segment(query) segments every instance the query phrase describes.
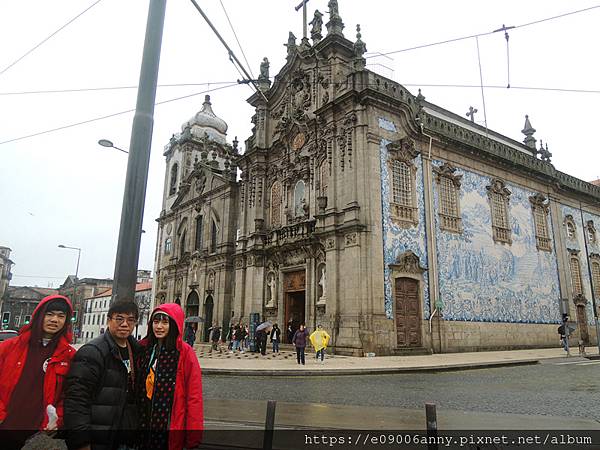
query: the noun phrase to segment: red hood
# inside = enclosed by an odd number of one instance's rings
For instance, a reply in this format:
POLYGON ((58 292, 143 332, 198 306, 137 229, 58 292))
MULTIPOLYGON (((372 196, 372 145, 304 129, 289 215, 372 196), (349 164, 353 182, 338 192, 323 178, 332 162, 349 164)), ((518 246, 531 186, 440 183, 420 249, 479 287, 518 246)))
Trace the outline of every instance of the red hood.
POLYGON ((42 299, 39 304, 35 308, 31 318, 30 323, 20 328, 19 333, 21 335, 28 332, 31 332, 31 328, 33 324, 37 323, 37 317, 43 310, 45 313, 45 307, 47 303, 53 300, 60 299, 64 300, 67 304, 69 308, 70 313, 67 321, 65 325, 66 329, 62 332, 68 341, 68 342, 72 342, 72 326, 71 317, 73 317, 73 309, 72 305, 70 301, 67 297, 59 295, 51 295, 42 299))
POLYGON ((146 341, 148 335, 152 332, 151 328, 152 324, 152 318, 155 313, 160 312, 164 313, 174 320, 178 330, 178 335, 176 340, 178 348, 180 351, 183 343, 182 334, 184 326, 184 313, 180 305, 173 303, 165 303, 155 308, 150 315, 149 320, 146 339, 145 337, 143 341, 146 341))

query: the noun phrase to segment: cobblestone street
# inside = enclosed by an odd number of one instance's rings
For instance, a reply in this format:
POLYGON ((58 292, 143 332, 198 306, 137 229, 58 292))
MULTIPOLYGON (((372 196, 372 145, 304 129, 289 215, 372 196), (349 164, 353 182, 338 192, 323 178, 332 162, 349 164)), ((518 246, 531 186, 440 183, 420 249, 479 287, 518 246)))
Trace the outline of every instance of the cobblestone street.
POLYGON ((346 376, 342 378, 331 376, 309 377, 268 377, 204 376, 204 394, 207 399, 275 400, 289 402, 397 407, 402 408, 422 408, 425 402, 435 402, 440 409, 505 413, 562 416, 573 416, 600 420, 600 411, 597 406, 600 402, 600 381, 598 377, 600 362, 575 359, 556 358, 548 360, 536 365, 438 373, 425 373, 386 375, 346 376))

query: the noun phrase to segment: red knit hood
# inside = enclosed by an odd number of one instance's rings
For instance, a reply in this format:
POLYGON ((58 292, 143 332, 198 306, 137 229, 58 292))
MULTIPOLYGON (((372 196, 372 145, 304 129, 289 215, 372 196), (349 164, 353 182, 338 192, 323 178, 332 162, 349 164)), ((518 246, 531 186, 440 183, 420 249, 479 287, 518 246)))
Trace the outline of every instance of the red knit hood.
POLYGON ((165 303, 155 308, 150 315, 148 324, 147 335, 144 341, 146 341, 148 336, 152 331, 152 318, 157 312, 161 312, 169 316, 175 323, 177 327, 178 331, 178 335, 176 339, 176 345, 178 350, 181 350, 183 344, 183 340, 182 338, 183 334, 184 322, 184 313, 180 305, 173 303, 165 303))
POLYGON ((39 304, 35 308, 31 318, 30 323, 20 328, 19 335, 22 335, 26 333, 31 333, 31 329, 33 325, 38 323, 38 321, 43 319, 37 317, 41 314, 45 314, 46 310, 46 305, 51 301, 59 299, 65 301, 69 309, 69 317, 67 317, 67 321, 64 328, 59 333, 65 336, 68 342, 72 342, 72 326, 71 317, 73 317, 73 308, 71 302, 67 297, 59 295, 51 295, 42 299, 39 304))

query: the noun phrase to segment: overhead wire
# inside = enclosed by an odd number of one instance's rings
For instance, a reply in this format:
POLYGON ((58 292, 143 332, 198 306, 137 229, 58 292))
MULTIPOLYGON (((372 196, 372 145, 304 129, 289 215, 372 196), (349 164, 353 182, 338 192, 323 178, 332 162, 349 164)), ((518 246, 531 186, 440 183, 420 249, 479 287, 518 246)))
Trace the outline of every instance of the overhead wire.
POLYGON ((254 75, 251 68, 241 44, 239 40, 236 32, 233 26, 222 0, 219 0, 226 17, 231 29, 233 33, 239 48, 245 61, 251 76, 254 78, 254 75))
POLYGON ((0 75, 2 75, 11 68, 42 45, 61 31, 80 17, 103 0, 98 0, 88 7, 76 16, 71 19, 66 23, 59 28, 21 56, 16 60, 11 63, 1 71, 0 70, 0 75))
MULTIPOLYGON (((31 134, 3 141, 0 142, 0 145, 18 141, 62 130, 71 128, 82 125, 91 123, 129 113, 134 112, 135 108, 126 110, 102 116, 78 122, 31 134)), ((230 85, 218 87, 191 94, 170 99, 154 103, 156 106, 180 100, 215 91, 224 89, 235 86, 238 86, 238 82, 230 85)))
MULTIPOLYGON (((490 35, 495 33, 495 31, 491 31, 471 35, 448 39, 431 43, 416 46, 403 49, 386 52, 368 56, 365 59, 373 58, 379 56, 387 56, 393 54, 405 52, 439 45, 490 35)), ((589 11, 595 9, 600 8, 600 5, 596 5, 590 7, 565 13, 558 15, 537 20, 523 24, 514 26, 514 29, 522 28, 553 20, 580 13, 589 11)))

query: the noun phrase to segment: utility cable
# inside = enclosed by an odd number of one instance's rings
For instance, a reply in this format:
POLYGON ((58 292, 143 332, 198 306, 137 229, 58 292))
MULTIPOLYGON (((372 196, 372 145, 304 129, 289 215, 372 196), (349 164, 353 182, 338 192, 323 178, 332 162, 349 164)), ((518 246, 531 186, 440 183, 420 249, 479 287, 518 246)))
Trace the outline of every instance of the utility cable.
POLYGON ((38 48, 69 25, 88 11, 103 0, 98 0, 66 23, 39 43, 16 60, 10 64, 0 72, 0 75, 2 75, 8 70, 19 62, 38 48))
POLYGON ((483 84, 482 70, 479 45, 478 37, 476 37, 477 52, 479 69, 480 80, 481 92, 483 107, 484 117, 484 121, 486 132, 486 136, 488 136, 488 129, 486 109, 483 84))
MULTIPOLYGON (((403 49, 383 53, 379 53, 376 55, 371 55, 365 58, 368 59, 380 56, 387 56, 393 54, 440 45, 473 38, 487 36, 495 33, 491 30, 490 32, 480 33, 461 37, 453 38, 441 41, 425 44, 403 49)), ((600 5, 596 5, 591 7, 569 12, 546 18, 515 26, 514 27, 515 29, 522 28, 553 20, 580 13, 589 11, 595 9, 600 8, 600 5)))
POLYGON ((247 59, 244 51, 239 40, 236 32, 233 26, 225 7, 222 0, 219 0, 226 17, 231 29, 233 33, 239 48, 245 61, 249 71, 254 80, 254 76, 251 67, 247 59))
MULTIPOLYGON (((118 112, 82 121, 39 132, 0 142, 0 145, 18 141, 37 136, 47 134, 58 131, 106 119, 129 113, 134 112, 135 108, 118 112)), ((156 106, 180 100, 215 91, 224 89, 238 85, 238 82, 233 84, 219 87, 179 97, 158 102, 155 103, 156 106)))

